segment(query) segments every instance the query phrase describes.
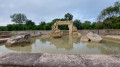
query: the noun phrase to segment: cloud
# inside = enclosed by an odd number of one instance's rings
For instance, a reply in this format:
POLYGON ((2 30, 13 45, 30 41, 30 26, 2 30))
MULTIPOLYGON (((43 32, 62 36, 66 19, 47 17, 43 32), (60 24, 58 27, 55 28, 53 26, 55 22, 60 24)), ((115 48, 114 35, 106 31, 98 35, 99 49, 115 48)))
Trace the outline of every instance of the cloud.
POLYGON ((60 18, 64 17, 64 14, 68 13, 68 12, 74 15, 74 19, 78 19, 82 21, 89 20, 93 22, 96 21, 97 16, 98 16, 102 9, 104 9, 109 6, 112 6, 114 3, 115 2, 119 0, 0 0, 0 26, 5 25, 12 23, 10 19, 10 15, 11 15, 15 13, 24 13, 28 18, 29 19, 33 20, 37 24, 38 24, 42 21, 50 22, 52 19, 56 18, 60 18))

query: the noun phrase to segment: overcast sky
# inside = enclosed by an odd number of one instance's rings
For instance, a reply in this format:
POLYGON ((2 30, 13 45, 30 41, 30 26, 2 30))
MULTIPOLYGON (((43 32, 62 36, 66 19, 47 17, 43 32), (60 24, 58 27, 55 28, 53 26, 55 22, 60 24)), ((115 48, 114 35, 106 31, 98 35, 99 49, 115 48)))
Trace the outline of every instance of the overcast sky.
POLYGON ((37 24, 38 24, 42 21, 50 22, 52 20, 56 18, 60 18, 64 17, 64 14, 68 13, 68 12, 74 15, 74 19, 78 19, 82 21, 82 22, 88 20, 92 22, 96 21, 97 16, 99 15, 101 11, 107 7, 112 6, 114 3, 115 2, 120 0, 0 0, 0 26, 4 25, 4 26, 8 24, 12 24, 10 16, 11 15, 15 13, 22 13, 26 15, 28 19, 34 20, 33 21, 37 24))

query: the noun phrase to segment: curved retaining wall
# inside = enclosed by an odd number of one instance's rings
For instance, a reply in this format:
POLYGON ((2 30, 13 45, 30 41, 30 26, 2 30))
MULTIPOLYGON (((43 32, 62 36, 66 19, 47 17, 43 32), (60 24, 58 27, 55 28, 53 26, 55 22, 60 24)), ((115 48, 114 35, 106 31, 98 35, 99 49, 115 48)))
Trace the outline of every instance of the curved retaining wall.
POLYGON ((104 29, 102 30, 77 30, 82 34, 87 34, 89 32, 94 32, 100 35, 120 35, 120 29, 104 29))
MULTIPOLYGON (((94 32, 100 35, 120 35, 120 29, 106 29, 102 30, 79 30, 77 31, 83 35, 88 33, 89 32, 94 32)), ((25 33, 30 33, 31 35, 40 34, 38 33, 45 35, 43 34, 47 34, 52 31, 48 30, 36 30, 34 31, 0 31, 0 34, 3 35, 17 35, 25 33)), ((67 30, 62 30, 64 34, 69 34, 69 31, 67 30)))

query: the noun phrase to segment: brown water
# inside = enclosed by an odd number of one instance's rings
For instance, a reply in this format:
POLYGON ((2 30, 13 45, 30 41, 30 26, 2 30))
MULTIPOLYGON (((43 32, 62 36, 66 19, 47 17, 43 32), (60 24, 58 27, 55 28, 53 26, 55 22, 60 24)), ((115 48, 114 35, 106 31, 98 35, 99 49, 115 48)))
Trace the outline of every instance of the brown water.
POLYGON ((0 52, 13 52, 28 53, 46 53, 61 54, 120 54, 120 43, 110 41, 106 40, 102 40, 104 41, 101 43, 89 42, 91 43, 86 42, 82 42, 80 41, 80 37, 76 36, 64 36, 61 38, 49 38, 45 36, 41 36, 43 37, 32 38, 31 41, 32 43, 28 45, 24 45, 11 47, 7 47, 3 44, 0 45, 0 52))

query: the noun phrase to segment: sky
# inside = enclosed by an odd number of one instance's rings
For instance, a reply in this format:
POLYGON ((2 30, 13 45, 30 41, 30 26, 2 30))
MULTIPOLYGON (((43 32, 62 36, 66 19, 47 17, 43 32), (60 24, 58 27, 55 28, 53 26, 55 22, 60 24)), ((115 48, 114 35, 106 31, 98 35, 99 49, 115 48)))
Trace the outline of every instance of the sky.
POLYGON ((13 15, 15 13, 22 13, 26 15, 28 19, 32 20, 33 21, 37 24, 38 24, 42 21, 49 22, 56 18, 63 18, 66 13, 70 13, 74 16, 73 20, 78 19, 82 21, 83 22, 88 20, 92 22, 93 22, 97 21, 97 17, 103 9, 108 8, 106 7, 112 6, 115 4, 113 3, 120 0, 0 0, 0 26, 6 26, 8 24, 13 24, 13 22, 11 20, 10 15, 13 15))

